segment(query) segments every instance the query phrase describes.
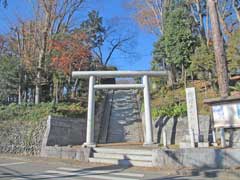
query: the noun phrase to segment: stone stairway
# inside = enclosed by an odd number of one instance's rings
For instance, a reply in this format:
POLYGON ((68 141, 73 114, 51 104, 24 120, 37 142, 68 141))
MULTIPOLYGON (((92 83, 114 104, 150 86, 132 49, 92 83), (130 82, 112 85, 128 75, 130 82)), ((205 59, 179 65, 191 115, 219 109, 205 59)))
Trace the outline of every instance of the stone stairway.
POLYGON ((152 162, 152 150, 129 149, 110 148, 102 147, 96 147, 98 148, 93 148, 93 153, 91 158, 89 158, 89 162, 107 164, 119 165, 126 166, 132 166, 149 167, 153 167, 152 162))
POLYGON ((109 123, 107 131, 107 137, 106 142, 109 143, 130 142, 142 142, 143 140, 142 123, 140 118, 140 114, 139 107, 137 101, 137 91, 135 90, 115 90, 113 94, 111 107, 110 114, 109 123))

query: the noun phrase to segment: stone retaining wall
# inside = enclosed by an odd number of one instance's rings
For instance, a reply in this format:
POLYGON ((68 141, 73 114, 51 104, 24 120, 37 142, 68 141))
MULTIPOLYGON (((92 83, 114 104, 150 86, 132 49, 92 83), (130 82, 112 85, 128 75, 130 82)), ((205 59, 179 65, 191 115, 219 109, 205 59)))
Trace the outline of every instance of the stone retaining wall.
POLYGON ((12 122, 6 121, 7 122, 2 122, 0 128, 0 153, 20 153, 32 155, 37 155, 40 153, 41 149, 42 141, 43 137, 46 127, 46 120, 41 120, 37 122, 19 122, 21 121, 16 122, 12 122))
MULTIPOLYGON (((154 121, 153 122, 153 134, 154 142, 158 143, 163 144, 163 139, 162 141, 163 135, 163 128, 165 128, 167 137, 167 143, 168 145, 173 144, 180 144, 180 142, 185 141, 190 141, 188 126, 188 122, 187 117, 169 118, 163 117, 165 118, 160 118, 154 121)), ((202 136, 202 140, 206 143, 209 139, 211 141, 212 136, 211 135, 211 130, 210 117, 208 116, 203 115, 199 115, 199 123, 200 135, 202 136)), ((144 126, 144 113, 142 113, 143 124, 143 128, 144 126)), ((144 128, 142 129, 145 130, 144 128)))
POLYGON ((61 146, 76 145, 80 145, 85 141, 86 135, 86 119, 76 118, 55 117, 49 116, 47 122, 47 126, 43 140, 43 146, 54 146, 56 145, 61 146))
POLYGON ((90 157, 91 150, 90 148, 74 147, 64 146, 66 147, 52 146, 48 146, 44 148, 44 149, 41 153, 41 157, 51 157, 65 159, 70 159, 77 160, 81 161, 88 162, 88 158, 90 157))
POLYGON ((198 168, 239 168, 240 166, 240 149, 224 149, 204 148, 190 148, 186 149, 181 149, 171 150, 157 149, 153 150, 153 165, 157 167, 166 168, 181 168, 185 167, 198 168))
MULTIPOLYGON (((53 117, 49 116, 47 121, 47 125, 45 133, 43 138, 40 156, 43 157, 51 157, 67 159, 72 159, 84 161, 88 161, 90 154, 90 149, 86 148, 82 148, 81 146, 86 140, 86 136, 87 122, 86 118, 75 118, 57 117, 53 117)), ((103 118, 104 106, 106 99, 105 97, 103 101, 96 105, 97 107, 95 112, 94 129, 94 139, 96 143, 99 138, 101 123, 103 118)))

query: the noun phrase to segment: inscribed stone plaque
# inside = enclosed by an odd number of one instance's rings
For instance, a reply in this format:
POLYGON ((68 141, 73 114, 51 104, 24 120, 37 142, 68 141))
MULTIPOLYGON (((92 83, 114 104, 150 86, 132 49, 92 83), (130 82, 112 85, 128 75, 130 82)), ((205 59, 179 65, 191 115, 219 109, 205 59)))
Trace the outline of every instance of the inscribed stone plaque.
POLYGON ((186 88, 186 96, 187 108, 188 124, 189 130, 193 130, 194 134, 194 136, 195 142, 199 142, 199 124, 198 119, 197 104, 196 99, 195 88, 186 88))

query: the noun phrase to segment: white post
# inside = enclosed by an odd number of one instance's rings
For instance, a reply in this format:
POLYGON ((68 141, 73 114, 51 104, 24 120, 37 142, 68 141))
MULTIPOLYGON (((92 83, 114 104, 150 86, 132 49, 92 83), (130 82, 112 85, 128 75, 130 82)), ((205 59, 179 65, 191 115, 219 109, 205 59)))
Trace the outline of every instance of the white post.
POLYGON ((213 143, 216 143, 216 137, 215 130, 213 128, 212 133, 213 143))
POLYGON ((151 115, 151 108, 150 97, 149 90, 150 92, 149 83, 149 79, 147 75, 144 75, 142 81, 143 79, 144 91, 144 102, 145 118, 145 140, 144 145, 152 145, 153 143, 153 135, 151 115))
POLYGON ((195 148, 195 141, 194 130, 192 129, 190 129, 190 133, 191 147, 194 148, 195 148))
POLYGON ((167 135, 165 127, 163 129, 163 146, 166 147, 167 147, 167 135))
POLYGON ((88 104, 87 121, 87 126, 86 143, 83 145, 88 146, 95 146, 94 139, 94 122, 95 104, 95 89, 94 91, 95 78, 94 76, 90 76, 89 79, 89 85, 88 100, 88 104))
POLYGON ((221 145, 223 148, 226 147, 225 136, 224 128, 222 128, 220 129, 221 141, 221 145))

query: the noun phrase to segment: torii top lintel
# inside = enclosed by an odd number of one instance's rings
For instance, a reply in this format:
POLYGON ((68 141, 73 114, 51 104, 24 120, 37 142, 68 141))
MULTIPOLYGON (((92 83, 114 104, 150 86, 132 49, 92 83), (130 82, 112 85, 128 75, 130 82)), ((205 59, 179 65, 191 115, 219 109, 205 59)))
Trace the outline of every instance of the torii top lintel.
POLYGON ((133 77, 148 76, 165 76, 167 75, 167 71, 75 71, 71 73, 74 78, 89 78, 91 76, 101 77, 104 78, 121 77, 133 77))

